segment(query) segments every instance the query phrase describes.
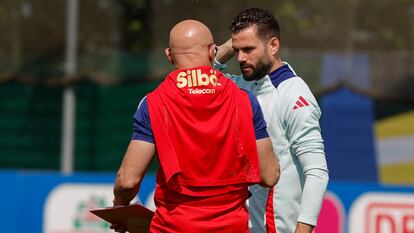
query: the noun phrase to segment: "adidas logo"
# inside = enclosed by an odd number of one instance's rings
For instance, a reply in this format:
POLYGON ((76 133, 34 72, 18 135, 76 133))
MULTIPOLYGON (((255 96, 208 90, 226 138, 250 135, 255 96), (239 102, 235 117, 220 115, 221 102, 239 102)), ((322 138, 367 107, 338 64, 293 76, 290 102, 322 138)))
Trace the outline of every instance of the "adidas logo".
POLYGON ((296 109, 307 106, 310 106, 308 102, 301 96, 299 96, 298 100, 297 100, 295 105, 293 109, 295 110, 296 109))

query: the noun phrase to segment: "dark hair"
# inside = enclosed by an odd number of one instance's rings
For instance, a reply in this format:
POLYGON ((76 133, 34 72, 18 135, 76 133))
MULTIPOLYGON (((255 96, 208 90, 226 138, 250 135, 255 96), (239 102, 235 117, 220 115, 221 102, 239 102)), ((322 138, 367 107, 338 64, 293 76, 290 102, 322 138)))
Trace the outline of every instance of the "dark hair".
POLYGON ((232 33, 235 34, 250 27, 255 26, 257 27, 257 31, 260 37, 264 39, 269 39, 273 37, 280 39, 280 29, 279 24, 273 14, 266 10, 261 9, 257 8, 250 8, 242 11, 235 17, 229 28, 232 33))

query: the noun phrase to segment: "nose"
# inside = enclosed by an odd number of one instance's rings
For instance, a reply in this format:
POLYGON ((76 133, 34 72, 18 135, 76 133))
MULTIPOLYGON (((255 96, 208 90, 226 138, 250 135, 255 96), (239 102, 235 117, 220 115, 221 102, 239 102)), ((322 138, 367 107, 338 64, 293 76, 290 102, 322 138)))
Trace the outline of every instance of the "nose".
POLYGON ((248 61, 247 60, 247 54, 242 51, 238 51, 237 57, 237 61, 240 63, 248 61))

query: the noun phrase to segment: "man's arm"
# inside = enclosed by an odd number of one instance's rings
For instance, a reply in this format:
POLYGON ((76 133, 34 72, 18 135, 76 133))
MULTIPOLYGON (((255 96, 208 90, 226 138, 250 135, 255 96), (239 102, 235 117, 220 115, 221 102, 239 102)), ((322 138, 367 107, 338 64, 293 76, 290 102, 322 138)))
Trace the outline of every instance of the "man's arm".
POLYGON ((285 82, 283 86, 279 86, 281 97, 280 102, 284 103, 281 109, 282 118, 286 127, 286 134, 289 139, 290 148, 293 155, 297 158, 304 177, 304 182, 300 205, 300 211, 297 220, 297 228, 295 233, 311 233, 313 228, 317 223, 318 218, 329 179, 328 171, 319 121, 321 114, 320 109, 308 86, 299 78, 295 78, 285 82), (303 102, 303 106, 299 108, 293 108, 299 100, 303 102))
POLYGON ((302 195, 301 208, 295 233, 311 233, 318 218, 319 212, 322 205, 323 199, 327 186, 329 178, 326 160, 324 154, 322 141, 319 130, 315 129, 309 129, 310 131, 305 137, 305 134, 302 138, 298 139, 298 145, 300 150, 304 151, 299 153, 299 162, 303 170, 305 178, 305 182, 302 195))
POLYGON ((257 140, 256 141, 258 153, 259 164, 259 168, 261 179, 261 185, 265 187, 272 187, 277 184, 280 176, 280 168, 279 163, 275 155, 273 150, 272 143, 269 137, 257 140))
POLYGON ((226 41, 226 42, 219 46, 218 45, 218 50, 216 55, 215 58, 219 63, 224 64, 228 62, 233 56, 234 55, 234 51, 232 45, 232 40, 231 38, 226 41))
POLYGON ((131 140, 126 153, 123 159, 121 166, 118 171, 114 187, 114 197, 115 197, 113 202, 114 206, 121 205, 129 205, 130 201, 137 195, 141 181, 155 154, 155 144, 139 140, 131 140))
POLYGON ((314 226, 307 224, 299 222, 298 222, 296 226, 296 228, 295 233, 312 233, 313 231, 314 226))
POLYGON ((320 131, 319 122, 319 109, 315 109, 307 118, 303 123, 304 128, 300 131, 303 132, 292 146, 293 151, 295 151, 304 174, 305 178, 305 182, 302 195, 301 210, 298 219, 298 223, 296 233, 311 233, 314 225, 316 225, 323 199, 327 186, 329 178, 327 165, 325 157, 323 142, 320 131))
MULTIPOLYGON (((290 108, 287 110, 288 114, 286 115, 289 123, 289 129, 288 133, 290 140, 292 151, 297 157, 305 178, 299 215, 297 221, 297 225, 295 233, 311 233, 317 221, 329 178, 327 165, 325 157, 323 141, 321 134, 319 125, 320 111, 315 99, 307 91, 302 89, 300 93, 310 104, 308 106, 294 110, 290 108)), ((288 99, 296 100, 298 97, 288 99)), ((299 85, 298 89, 304 88, 299 85)), ((291 102, 288 106, 292 106, 291 102)))
POLYGON ((258 153, 259 167, 259 171, 261 179, 261 185, 265 187, 273 187, 278 182, 280 174, 280 169, 278 160, 273 150, 272 143, 267 131, 267 127, 266 123, 264 119, 263 113, 259 103, 256 97, 250 92, 246 91, 249 97, 249 100, 252 108, 253 116, 252 120, 255 132, 256 144, 258 153))

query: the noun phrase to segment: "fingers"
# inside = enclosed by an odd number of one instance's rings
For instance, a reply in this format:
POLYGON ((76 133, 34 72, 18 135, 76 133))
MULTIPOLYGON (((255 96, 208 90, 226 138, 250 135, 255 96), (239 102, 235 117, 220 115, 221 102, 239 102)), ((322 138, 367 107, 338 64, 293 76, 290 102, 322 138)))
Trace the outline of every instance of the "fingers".
POLYGON ((112 229, 116 232, 123 233, 125 233, 127 228, 126 227, 126 226, 121 223, 114 223, 110 225, 110 229, 112 229))

